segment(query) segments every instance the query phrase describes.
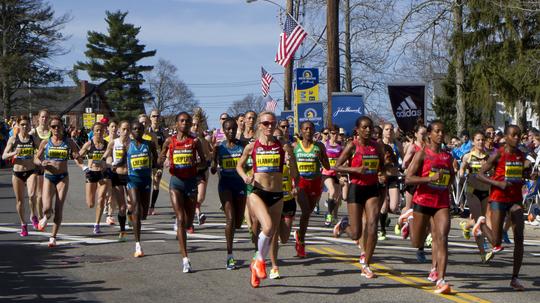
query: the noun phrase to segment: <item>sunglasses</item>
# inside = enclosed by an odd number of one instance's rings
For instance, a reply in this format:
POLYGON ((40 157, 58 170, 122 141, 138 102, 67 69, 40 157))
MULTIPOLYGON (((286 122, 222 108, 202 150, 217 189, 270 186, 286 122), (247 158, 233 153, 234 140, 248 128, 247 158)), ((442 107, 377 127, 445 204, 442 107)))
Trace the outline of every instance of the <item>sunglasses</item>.
POLYGON ((330 134, 327 132, 323 132, 323 135, 327 135, 326 136, 330 134))
POLYGON ((275 122, 267 121, 262 121, 259 123, 266 127, 272 126, 275 125, 275 122))
POLYGON ((61 126, 57 124, 55 125, 50 125, 50 128, 55 129, 59 128, 61 126))
POLYGON ((289 128, 289 125, 281 125, 278 127, 283 128, 289 128))
POLYGON ((20 125, 20 126, 24 127, 28 125, 29 124, 23 123, 25 124, 22 123, 18 125, 20 125))
POLYGON ((152 118, 158 118, 161 116, 159 115, 151 115, 152 118))

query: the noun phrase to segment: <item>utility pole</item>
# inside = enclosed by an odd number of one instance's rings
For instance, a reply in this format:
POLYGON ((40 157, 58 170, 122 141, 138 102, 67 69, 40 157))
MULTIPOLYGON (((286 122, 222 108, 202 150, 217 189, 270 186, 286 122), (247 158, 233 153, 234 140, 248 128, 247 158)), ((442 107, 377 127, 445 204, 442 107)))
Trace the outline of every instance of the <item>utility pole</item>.
MULTIPOLYGON (((285 67, 284 74, 284 110, 291 110, 292 106, 292 79, 293 75, 294 57, 292 57, 287 67, 285 67)), ((293 14, 293 0, 287 0, 286 5, 286 13, 292 16, 293 14)))
POLYGON ((464 57, 463 34, 463 17, 462 0, 456 0, 453 7, 455 35, 454 40, 454 61, 456 72, 456 97, 457 101, 456 106, 456 129, 459 136, 462 131, 466 129, 466 114, 464 92, 464 80, 465 76, 464 57))
POLYGON ((328 52, 327 59, 327 96, 328 100, 327 121, 328 126, 332 125, 332 115, 331 111, 332 107, 332 101, 331 97, 333 92, 340 92, 340 81, 339 58, 339 43, 338 30, 339 24, 338 20, 339 12, 339 0, 327 0, 327 48, 328 52))

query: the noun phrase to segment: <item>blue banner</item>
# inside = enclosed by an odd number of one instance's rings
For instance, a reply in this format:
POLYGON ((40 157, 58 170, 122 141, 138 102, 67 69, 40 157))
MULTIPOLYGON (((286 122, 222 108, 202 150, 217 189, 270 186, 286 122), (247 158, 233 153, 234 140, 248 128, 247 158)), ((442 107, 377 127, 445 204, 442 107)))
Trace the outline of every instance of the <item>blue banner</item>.
POLYGON ((295 126, 294 111, 292 110, 288 110, 290 111, 282 111, 280 116, 280 120, 287 120, 289 125, 289 134, 294 134, 294 124, 295 126))
POLYGON ((357 119, 365 114, 364 107, 364 99, 362 94, 346 93, 336 93, 332 95, 332 123, 337 125, 345 130, 346 135, 350 135, 355 127, 355 123, 357 119))
POLYGON ((319 73, 317 68, 296 68, 296 80, 295 99, 296 103, 310 102, 315 101, 319 101, 319 73))
POLYGON ((320 132, 324 127, 324 123, 323 106, 322 102, 311 102, 307 103, 303 103, 297 104, 297 111, 298 125, 305 121, 310 121, 314 123, 316 132, 320 132))

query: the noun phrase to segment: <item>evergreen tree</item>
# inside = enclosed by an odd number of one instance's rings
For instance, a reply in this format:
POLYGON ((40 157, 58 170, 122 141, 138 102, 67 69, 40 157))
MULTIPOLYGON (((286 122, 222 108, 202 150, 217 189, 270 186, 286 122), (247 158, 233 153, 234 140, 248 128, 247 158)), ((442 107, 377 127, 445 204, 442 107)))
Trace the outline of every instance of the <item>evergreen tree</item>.
POLYGON ((61 80, 61 76, 59 72, 50 66, 48 59, 66 53, 59 45, 66 37, 60 32, 63 27, 71 18, 67 15, 55 17, 52 6, 41 0, 5 0, 0 2, 0 95, 3 108, 3 115, 6 117, 10 116, 14 102, 13 96, 17 90, 28 85, 42 85, 61 80))
POLYGON ((88 62, 77 62, 75 69, 85 70, 93 80, 109 80, 104 86, 107 99, 113 110, 120 119, 132 119, 144 111, 144 103, 150 96, 149 92, 140 86, 145 82, 142 73, 151 71, 154 66, 138 65, 139 61, 145 58, 155 56, 156 50, 145 51, 145 45, 139 43, 138 36, 141 28, 125 22, 126 17, 128 13, 119 11, 113 12, 106 11, 106 20, 109 29, 106 34, 92 31, 88 32, 87 50, 84 54, 88 57, 88 62))

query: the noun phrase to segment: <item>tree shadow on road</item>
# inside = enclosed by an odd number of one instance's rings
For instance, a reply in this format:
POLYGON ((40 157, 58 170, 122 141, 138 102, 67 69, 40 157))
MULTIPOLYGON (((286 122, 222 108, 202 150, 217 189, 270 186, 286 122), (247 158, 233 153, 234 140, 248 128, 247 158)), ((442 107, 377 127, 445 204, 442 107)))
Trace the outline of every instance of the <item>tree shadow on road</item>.
POLYGON ((104 287, 106 282, 102 280, 84 281, 79 281, 62 274, 62 269, 68 269, 82 266, 69 257, 67 253, 68 247, 57 247, 52 249, 45 246, 8 244, 3 243, 0 252, 0 286, 0 297, 12 302, 99 302, 92 299, 92 292, 115 291, 120 289, 104 287))

